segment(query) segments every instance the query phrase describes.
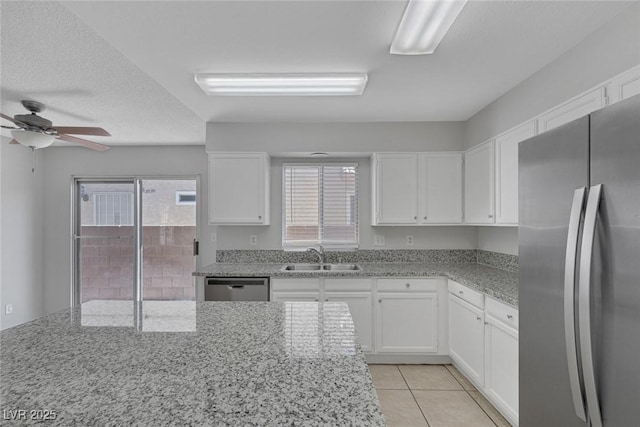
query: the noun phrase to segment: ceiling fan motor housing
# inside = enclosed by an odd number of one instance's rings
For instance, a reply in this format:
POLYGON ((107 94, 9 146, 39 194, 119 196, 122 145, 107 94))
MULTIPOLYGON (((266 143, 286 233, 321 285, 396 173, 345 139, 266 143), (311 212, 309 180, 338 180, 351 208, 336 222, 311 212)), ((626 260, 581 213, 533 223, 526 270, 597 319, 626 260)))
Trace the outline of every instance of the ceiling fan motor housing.
POLYGON ((24 123, 33 129, 28 129, 26 130, 44 131, 52 127, 52 122, 33 113, 34 114, 16 115, 15 114, 14 119, 18 122, 24 123))

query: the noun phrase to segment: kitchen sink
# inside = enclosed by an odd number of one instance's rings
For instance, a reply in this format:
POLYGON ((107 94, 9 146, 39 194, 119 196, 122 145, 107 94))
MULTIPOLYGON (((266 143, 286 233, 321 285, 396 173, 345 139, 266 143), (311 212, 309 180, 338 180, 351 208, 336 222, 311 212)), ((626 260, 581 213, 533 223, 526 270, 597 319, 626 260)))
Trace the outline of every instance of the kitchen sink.
POLYGON ((286 271, 315 271, 322 270, 322 265, 320 264, 294 264, 290 265, 287 265, 281 270, 286 271))
POLYGON ((359 265, 353 264, 324 264, 323 266, 323 270, 332 271, 361 271, 362 269, 359 265))
POLYGON ((355 264, 290 264, 282 268, 282 271, 300 272, 321 271, 361 271, 362 269, 359 265, 355 264))

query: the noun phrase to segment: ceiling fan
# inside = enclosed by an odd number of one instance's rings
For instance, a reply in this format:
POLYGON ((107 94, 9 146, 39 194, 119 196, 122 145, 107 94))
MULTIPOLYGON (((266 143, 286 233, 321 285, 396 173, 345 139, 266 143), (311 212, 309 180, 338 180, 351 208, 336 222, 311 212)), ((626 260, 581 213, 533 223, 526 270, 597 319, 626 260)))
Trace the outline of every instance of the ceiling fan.
POLYGON ((36 115, 45 109, 45 105, 39 102, 31 100, 24 100, 20 102, 31 114, 16 115, 12 118, 4 114, 0 113, 1 117, 18 126, 1 126, 2 128, 13 129, 11 133, 14 139, 10 143, 12 144, 19 143, 30 148, 35 149, 48 147, 57 139, 81 145, 87 148, 99 151, 104 151, 110 148, 108 146, 70 135, 80 135, 111 136, 109 132, 99 127, 81 127, 53 126, 51 121, 36 115))

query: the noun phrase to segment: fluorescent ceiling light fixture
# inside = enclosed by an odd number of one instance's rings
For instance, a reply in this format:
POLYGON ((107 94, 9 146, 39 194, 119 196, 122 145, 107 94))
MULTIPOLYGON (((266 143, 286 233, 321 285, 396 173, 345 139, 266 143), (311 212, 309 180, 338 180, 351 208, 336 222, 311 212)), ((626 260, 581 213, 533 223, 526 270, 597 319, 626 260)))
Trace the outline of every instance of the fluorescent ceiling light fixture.
POLYGON ((390 48, 390 54, 416 55, 433 53, 465 5, 468 0, 441 0, 437 1, 423 0, 410 0, 403 15, 390 48))
POLYGON ((362 95, 367 82, 367 73, 360 74, 351 73, 347 74, 195 74, 195 81, 207 95, 230 96, 335 96, 362 95))
POLYGON ((48 147, 54 142, 55 138, 54 136, 37 132, 30 131, 24 130, 12 130, 11 133, 13 138, 19 143, 24 146, 36 149, 48 147))

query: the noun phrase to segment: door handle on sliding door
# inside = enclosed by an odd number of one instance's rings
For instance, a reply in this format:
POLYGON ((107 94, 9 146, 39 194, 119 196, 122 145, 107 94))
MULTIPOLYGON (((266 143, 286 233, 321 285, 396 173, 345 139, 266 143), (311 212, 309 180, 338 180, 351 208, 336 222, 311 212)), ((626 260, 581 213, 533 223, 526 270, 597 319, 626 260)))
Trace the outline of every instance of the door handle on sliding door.
POLYGON ((586 421, 585 405, 579 374, 575 332, 576 328, 575 321, 575 280, 576 262, 579 233, 581 219, 584 203, 586 187, 582 187, 575 190, 572 205, 568 228, 565 262, 564 281, 564 313, 565 345, 571 391, 576 414, 581 420, 586 421))
POLYGON ((598 396, 592 347, 591 312, 591 269, 596 226, 597 216, 601 198, 602 184, 592 186, 589 191, 585 214, 579 274, 579 327, 580 345, 585 392, 589 417, 591 422, 591 427, 602 427, 602 421, 598 396))

